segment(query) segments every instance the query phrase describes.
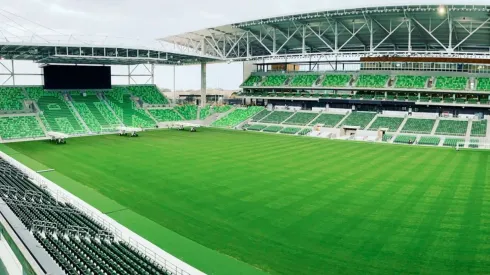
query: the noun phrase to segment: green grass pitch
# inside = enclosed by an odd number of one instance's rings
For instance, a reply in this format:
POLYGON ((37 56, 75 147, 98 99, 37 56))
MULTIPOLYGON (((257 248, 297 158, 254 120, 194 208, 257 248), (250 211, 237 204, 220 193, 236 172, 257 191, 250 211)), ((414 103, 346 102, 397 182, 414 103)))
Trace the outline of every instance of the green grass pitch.
POLYGON ((32 166, 45 166, 56 170, 43 174, 151 241, 209 274, 483 274, 490 271, 490 153, 483 151, 457 151, 453 149, 337 141, 293 136, 208 129, 201 129, 196 133, 168 130, 145 132, 138 138, 128 138, 115 135, 68 139, 68 145, 58 146, 44 141, 8 144, 9 153, 32 166))

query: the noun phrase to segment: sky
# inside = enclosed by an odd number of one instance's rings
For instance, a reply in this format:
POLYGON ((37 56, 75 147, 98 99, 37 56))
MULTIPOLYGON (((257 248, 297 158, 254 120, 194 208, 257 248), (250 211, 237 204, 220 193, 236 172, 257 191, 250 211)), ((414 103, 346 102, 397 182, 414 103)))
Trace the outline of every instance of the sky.
MULTIPOLYGON (((345 1, 323 0, 251 0, 237 1, 215 0, 182 0, 178 1, 168 0, 11 0, 1 0, 0 9, 20 16, 63 34, 86 34, 147 41, 185 32, 249 20, 282 15, 315 11, 372 6, 419 4, 466 4, 470 5, 483 4, 488 1, 476 0, 446 0, 442 2, 411 0, 373 0, 367 1, 355 0, 345 1)), ((207 86, 214 88, 237 89, 243 79, 241 62, 230 64, 210 64, 207 68, 207 86)), ((176 68, 175 85, 176 89, 200 89, 200 66, 180 66, 176 68)), ((158 86, 168 88, 173 88, 173 68, 169 66, 157 66, 155 73, 155 81, 158 86)), ((31 62, 18 65, 17 71, 39 71, 38 65, 31 62)), ((35 82, 40 80, 26 77, 26 84, 41 84, 28 82, 35 82)), ((0 31, 7 20, 0 15, 0 31)), ((118 78, 115 82, 127 83, 127 78, 118 78)), ((116 68, 112 71, 124 71, 128 68, 116 68)), ((15 84, 25 84, 20 80, 15 84)), ((0 73, 5 69, 0 66, 0 73)), ((0 78, 0 84, 4 81, 0 78)))

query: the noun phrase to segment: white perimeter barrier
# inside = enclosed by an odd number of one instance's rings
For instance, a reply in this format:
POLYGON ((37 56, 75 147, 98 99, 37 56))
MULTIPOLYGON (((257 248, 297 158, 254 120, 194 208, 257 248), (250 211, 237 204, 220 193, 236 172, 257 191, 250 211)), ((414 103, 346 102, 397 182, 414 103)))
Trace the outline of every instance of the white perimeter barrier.
POLYGON ((161 249, 104 214, 94 207, 42 176, 23 164, 1 151, 0 152, 0 157, 24 173, 36 184, 42 188, 50 192, 52 196, 61 202, 71 204, 84 213, 108 229, 114 236, 116 240, 127 242, 131 246, 159 264, 172 274, 181 275, 203 275, 204 273, 191 266, 161 249))

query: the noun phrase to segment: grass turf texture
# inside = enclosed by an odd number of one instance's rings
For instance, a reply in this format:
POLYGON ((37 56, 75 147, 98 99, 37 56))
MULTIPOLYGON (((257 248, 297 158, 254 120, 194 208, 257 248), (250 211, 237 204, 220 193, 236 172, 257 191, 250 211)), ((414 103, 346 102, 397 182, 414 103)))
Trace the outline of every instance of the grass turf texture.
POLYGON ((37 161, 57 171, 43 174, 83 199, 106 212, 120 210, 109 215, 144 237, 207 273, 218 274, 247 274, 260 273, 255 269, 231 258, 235 258, 273 274, 354 274, 365 273, 388 274, 413 273, 436 274, 483 274, 490 269, 490 194, 489 153, 484 151, 458 151, 448 148, 433 148, 399 145, 360 143, 248 132, 207 129, 200 129, 198 133, 175 131, 143 132, 139 138, 127 138, 114 135, 69 139, 67 146, 58 146, 45 142, 8 143, 8 152, 30 165, 39 165, 37 161), (107 207, 99 201, 104 197, 109 198, 107 207))

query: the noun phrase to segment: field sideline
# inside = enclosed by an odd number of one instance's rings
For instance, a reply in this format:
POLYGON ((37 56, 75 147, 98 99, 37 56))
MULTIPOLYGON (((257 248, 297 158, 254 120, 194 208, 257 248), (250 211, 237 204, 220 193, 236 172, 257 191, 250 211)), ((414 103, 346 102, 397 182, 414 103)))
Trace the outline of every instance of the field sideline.
POLYGON ((1 149, 35 169, 42 167, 54 168, 55 172, 43 173, 47 177, 159 246, 209 274, 259 274, 265 272, 275 274, 394 274, 398 273, 447 274, 482 274, 490 271, 490 151, 458 151, 454 149, 335 141, 303 137, 200 128, 198 133, 163 130, 142 133, 139 138, 128 138, 115 135, 68 139, 68 145, 57 146, 45 141, 4 144, 1 149))

